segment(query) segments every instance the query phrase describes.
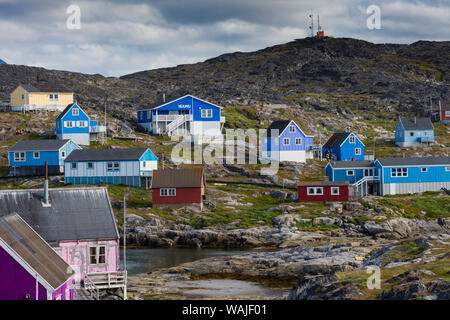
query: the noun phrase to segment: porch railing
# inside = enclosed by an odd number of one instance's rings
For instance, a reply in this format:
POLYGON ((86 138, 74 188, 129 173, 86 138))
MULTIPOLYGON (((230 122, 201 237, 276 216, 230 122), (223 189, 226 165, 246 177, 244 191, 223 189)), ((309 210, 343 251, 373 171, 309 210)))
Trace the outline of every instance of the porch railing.
POLYGON ((126 271, 114 271, 110 272, 105 272, 91 273, 86 276, 86 278, 89 278, 96 288, 101 289, 121 288, 126 285, 127 273, 126 271))
POLYGON ((92 297, 97 300, 99 300, 99 289, 91 278, 87 275, 85 275, 84 280, 84 288, 87 290, 91 297, 92 297))

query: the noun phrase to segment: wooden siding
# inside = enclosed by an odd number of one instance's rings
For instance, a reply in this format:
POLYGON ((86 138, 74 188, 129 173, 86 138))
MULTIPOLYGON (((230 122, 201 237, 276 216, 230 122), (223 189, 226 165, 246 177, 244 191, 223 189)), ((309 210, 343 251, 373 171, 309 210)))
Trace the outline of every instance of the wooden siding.
POLYGON ((49 105, 62 106, 66 106, 69 104, 73 103, 73 93, 62 93, 54 92, 59 95, 58 96, 58 101, 50 101, 49 97, 49 93, 40 93, 42 92, 37 93, 33 92, 34 93, 30 93, 29 104, 36 105, 49 105))
POLYGON ((308 195, 307 192, 308 188, 313 186, 298 186, 298 200, 299 202, 303 201, 307 202, 312 201, 349 201, 349 190, 350 186, 348 185, 345 186, 339 185, 335 186, 321 186, 323 189, 323 195, 308 195), (331 195, 331 187, 335 187, 339 188, 339 195, 331 195))
POLYGON ((22 106, 26 104, 29 104, 29 100, 28 93, 22 86, 18 86, 11 94, 10 96, 11 100, 11 106, 14 107, 22 106), (22 94, 25 94, 25 98, 23 101, 22 98, 22 94))

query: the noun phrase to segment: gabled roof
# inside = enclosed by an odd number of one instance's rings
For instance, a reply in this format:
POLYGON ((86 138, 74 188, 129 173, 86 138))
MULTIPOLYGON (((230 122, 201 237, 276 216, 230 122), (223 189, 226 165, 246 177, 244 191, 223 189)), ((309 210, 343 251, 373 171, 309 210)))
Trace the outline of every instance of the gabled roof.
POLYGON ((157 109, 165 106, 174 102, 182 99, 186 97, 190 97, 211 105, 221 109, 223 109, 224 108, 215 104, 199 98, 189 94, 188 94, 181 97, 171 100, 168 102, 158 101, 150 105, 149 107, 138 110, 136 111, 143 111, 157 109))
POLYGON ((146 148, 128 148, 126 149, 81 149, 72 151, 65 161, 127 161, 139 160, 142 156, 148 149, 146 148))
POLYGON ((336 169, 357 168, 361 168, 374 167, 374 161, 366 160, 361 160, 357 161, 332 161, 327 164, 336 169))
POLYGON ((152 184, 151 188, 194 188, 202 186, 203 176, 203 169, 164 169, 162 170, 157 170, 153 171, 152 184))
POLYGON ((58 150, 71 140, 47 139, 45 140, 21 140, 17 142, 14 146, 9 149, 10 152, 14 151, 56 151, 58 150))
POLYGON ((400 118, 399 120, 403 126, 404 130, 434 130, 434 128, 430 119, 431 118, 400 118))
POLYGON ((450 157, 416 157, 402 158, 388 157, 386 158, 381 158, 377 159, 379 163, 383 166, 417 166, 438 165, 450 165, 450 157))
MULTIPOLYGON (((11 214, 6 216, 0 217, 0 247, 4 243, 7 251, 11 251, 20 258, 19 263, 26 268, 28 272, 36 273, 54 290, 58 289, 72 277, 74 272, 70 267, 35 231, 17 214, 11 214)), ((34 278, 36 274, 32 274, 34 278)))
POLYGON ((75 105, 85 114, 86 114, 82 108, 75 103, 71 103, 73 104, 70 104, 60 113, 56 119, 57 120, 61 120, 71 108, 75 105))
POLYGON ((277 120, 273 122, 272 122, 267 129, 267 137, 270 138, 271 136, 271 130, 278 130, 278 138, 292 121, 295 126, 296 126, 305 137, 312 137, 310 136, 305 134, 297 124, 292 120, 277 120))
POLYGON ((336 186, 349 185, 349 182, 347 181, 302 181, 297 183, 297 186, 336 186))
POLYGON ((27 92, 44 93, 72 93, 72 90, 71 90, 53 85, 40 85, 38 88, 30 84, 24 84, 20 83, 19 86, 23 87, 27 92))
POLYGON ((17 213, 48 243, 62 241, 119 239, 119 237, 115 221, 108 194, 106 188, 84 187, 86 188, 61 188, 57 189, 49 188, 49 194, 50 206, 43 206, 43 189, 0 190, 0 217, 12 212, 17 213))
MULTIPOLYGON (((345 140, 353 133, 351 132, 343 132, 339 133, 334 133, 329 139, 323 146, 323 148, 331 148, 340 147, 345 140)), ((355 133, 354 136, 358 139, 359 141, 359 139, 355 133)))

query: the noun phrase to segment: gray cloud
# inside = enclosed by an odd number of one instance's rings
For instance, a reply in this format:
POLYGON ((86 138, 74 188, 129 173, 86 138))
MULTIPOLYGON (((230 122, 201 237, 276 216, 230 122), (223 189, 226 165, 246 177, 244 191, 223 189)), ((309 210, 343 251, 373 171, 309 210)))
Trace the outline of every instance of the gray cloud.
POLYGON ((147 69, 201 61, 228 52, 254 50, 308 36, 308 13, 312 8, 320 12, 322 26, 326 34, 338 37, 352 37, 378 43, 386 42, 409 43, 419 40, 450 40, 450 3, 446 0, 413 1, 399 0, 331 0, 183 0, 124 1, 108 0, 96 1, 80 0, 68 1, 0 0, 0 58, 10 63, 32 65, 55 69, 59 69, 116 76, 147 69), (366 8, 373 3, 381 8, 382 30, 369 30, 366 26, 366 8), (66 9, 71 3, 81 7, 81 30, 67 30, 66 25, 66 9))

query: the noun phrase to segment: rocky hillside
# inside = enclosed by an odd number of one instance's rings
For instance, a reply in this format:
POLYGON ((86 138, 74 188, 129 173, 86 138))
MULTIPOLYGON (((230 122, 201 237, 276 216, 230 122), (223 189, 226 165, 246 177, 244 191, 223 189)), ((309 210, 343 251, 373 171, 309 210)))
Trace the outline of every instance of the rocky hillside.
POLYGON ((428 103, 430 96, 445 102, 450 100, 449 84, 450 80, 450 42, 439 42, 421 41, 408 45, 386 44, 374 44, 361 40, 342 38, 306 38, 248 53, 239 52, 227 54, 199 63, 139 72, 117 78, 63 71, 47 70, 42 68, 13 65, 0 65, 0 104, 8 104, 9 94, 19 82, 30 83, 36 86, 54 84, 72 89, 76 94, 78 102, 96 108, 102 108, 106 99, 111 114, 128 120, 136 116, 128 110, 159 101, 164 93, 168 99, 190 93, 223 105, 261 105, 266 104, 315 105, 319 108, 364 109, 383 111, 397 110, 424 113, 424 105, 428 103))

